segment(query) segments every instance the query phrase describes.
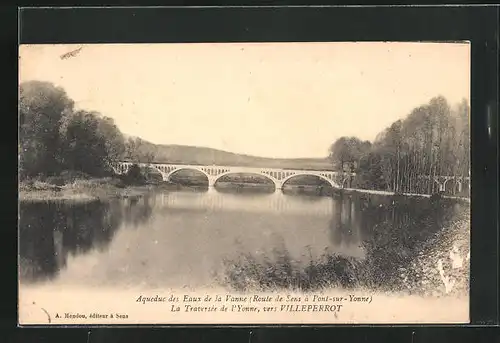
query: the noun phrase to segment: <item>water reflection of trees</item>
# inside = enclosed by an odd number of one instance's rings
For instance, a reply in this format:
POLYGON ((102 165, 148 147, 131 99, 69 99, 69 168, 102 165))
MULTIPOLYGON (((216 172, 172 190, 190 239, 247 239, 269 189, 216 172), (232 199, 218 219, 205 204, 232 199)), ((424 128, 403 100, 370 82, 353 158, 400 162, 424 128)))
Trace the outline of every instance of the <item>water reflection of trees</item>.
POLYGON ((356 206, 357 202, 350 196, 345 196, 341 194, 337 194, 334 198, 333 205, 333 215, 331 220, 329 229, 330 235, 330 241, 334 246, 349 245, 355 244, 359 238, 360 225, 357 214, 357 208, 356 206))
POLYGON ((34 281, 51 278, 57 275, 58 271, 65 267, 68 254, 76 255, 86 253, 93 249, 101 251, 107 248, 117 230, 125 223, 131 226, 136 227, 148 220, 152 212, 152 206, 150 197, 145 197, 144 199, 134 200, 103 202, 97 201, 85 203, 47 202, 21 202, 20 207, 19 234, 19 253, 20 257, 19 272, 20 279, 26 281, 34 281))
POLYGON ((330 239, 334 246, 354 244, 362 239, 362 246, 365 252, 363 259, 334 252, 327 252, 317 260, 310 257, 308 263, 295 264, 288 251, 284 246, 274 250, 271 256, 257 257, 246 253, 236 260, 226 261, 225 284, 237 290, 267 290, 271 288, 298 288, 304 290, 312 290, 330 286, 346 288, 366 287, 371 289, 416 291, 418 275, 405 273, 405 279, 401 275, 401 268, 411 270, 411 265, 417 258, 422 246, 451 219, 454 214, 451 203, 442 200, 430 201, 423 199, 395 198, 381 197, 382 198, 339 195, 334 203, 334 215, 330 223, 330 239))
POLYGON ((124 200, 123 202, 123 210, 124 222, 133 227, 137 227, 147 222, 151 218, 154 206, 156 205, 156 198, 151 195, 146 195, 138 199, 137 197, 124 200))

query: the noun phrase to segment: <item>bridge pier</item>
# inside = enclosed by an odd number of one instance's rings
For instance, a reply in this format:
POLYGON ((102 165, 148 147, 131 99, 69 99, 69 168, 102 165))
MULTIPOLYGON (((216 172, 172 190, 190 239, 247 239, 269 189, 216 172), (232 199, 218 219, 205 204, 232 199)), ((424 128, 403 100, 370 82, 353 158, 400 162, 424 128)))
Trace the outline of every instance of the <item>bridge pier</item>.
POLYGON ((207 193, 214 194, 212 193, 217 193, 217 191, 215 187, 213 186, 209 186, 207 189, 207 193))
POLYGON ((216 180, 215 178, 210 178, 209 176, 208 181, 208 187, 210 188, 214 188, 216 180))
POLYGON ((169 180, 169 175, 163 172, 161 172, 162 178, 164 182, 168 182, 169 180))

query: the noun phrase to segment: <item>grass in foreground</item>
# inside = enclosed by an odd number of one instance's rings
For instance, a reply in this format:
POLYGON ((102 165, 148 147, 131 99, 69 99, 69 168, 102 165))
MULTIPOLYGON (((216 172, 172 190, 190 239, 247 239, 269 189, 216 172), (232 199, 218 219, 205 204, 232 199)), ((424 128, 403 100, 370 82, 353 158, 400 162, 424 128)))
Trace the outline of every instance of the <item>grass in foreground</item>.
POLYGON ((140 196, 150 189, 149 185, 141 184, 132 185, 117 177, 109 177, 93 178, 81 173, 64 173, 59 176, 42 178, 42 177, 24 180, 19 183, 19 200, 41 201, 50 200, 93 201, 91 200, 119 197, 129 197, 140 196))
POLYGON ((335 288, 348 289, 367 289, 384 292, 400 292, 421 295, 440 296, 448 294, 468 294, 469 286, 469 238, 470 226, 469 212, 458 214, 454 221, 444 228, 409 255, 407 251, 374 246, 367 248, 367 256, 363 260, 336 254, 325 254, 319 259, 310 258, 308 264, 304 266, 293 260, 286 248, 276 249, 269 255, 260 257, 250 254, 243 254, 239 259, 225 262, 225 273, 220 281, 222 285, 237 291, 276 291, 283 290, 309 292, 335 288))

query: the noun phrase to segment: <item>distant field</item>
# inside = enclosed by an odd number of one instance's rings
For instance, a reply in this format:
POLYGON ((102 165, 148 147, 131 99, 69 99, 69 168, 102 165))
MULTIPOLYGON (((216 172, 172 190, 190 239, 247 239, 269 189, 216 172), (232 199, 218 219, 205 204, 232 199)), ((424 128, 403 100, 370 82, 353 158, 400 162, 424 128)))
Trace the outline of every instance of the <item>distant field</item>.
POLYGON ((146 143, 148 151, 153 151, 155 156, 154 162, 159 163, 177 163, 203 165, 213 165, 260 167, 275 168, 300 169, 327 170, 334 170, 332 163, 326 158, 274 159, 233 153, 210 148, 175 145, 157 145, 150 143, 146 143))

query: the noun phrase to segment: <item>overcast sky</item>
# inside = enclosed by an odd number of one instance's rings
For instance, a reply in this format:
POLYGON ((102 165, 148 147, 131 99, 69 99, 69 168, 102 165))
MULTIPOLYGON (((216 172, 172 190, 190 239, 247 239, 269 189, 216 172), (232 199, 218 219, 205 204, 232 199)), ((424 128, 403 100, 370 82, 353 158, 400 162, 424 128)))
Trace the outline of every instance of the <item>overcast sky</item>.
POLYGON ((415 107, 428 102, 433 96, 444 95, 452 104, 469 97, 470 77, 470 50, 468 44, 404 43, 234 43, 226 44, 63 45, 20 46, 20 81, 33 80, 49 81, 63 87, 79 108, 94 110, 113 118, 124 133, 137 136, 155 143, 204 146, 240 153, 269 157, 323 157, 327 155, 329 145, 342 135, 354 135, 366 140, 373 140, 378 133, 394 121, 405 116, 415 107), (59 56, 82 47, 81 51, 73 57, 64 59, 59 56))

